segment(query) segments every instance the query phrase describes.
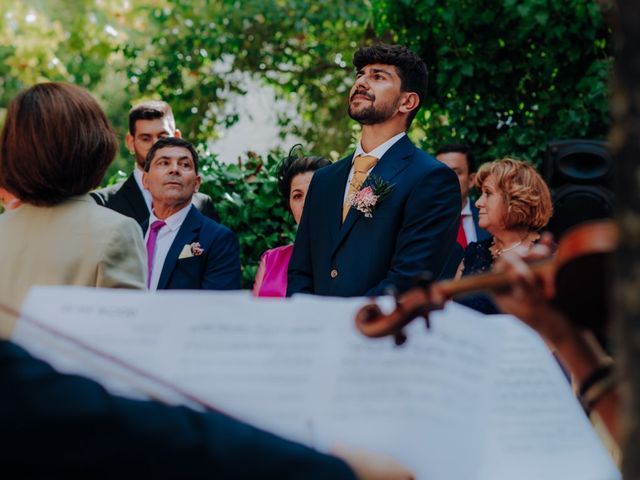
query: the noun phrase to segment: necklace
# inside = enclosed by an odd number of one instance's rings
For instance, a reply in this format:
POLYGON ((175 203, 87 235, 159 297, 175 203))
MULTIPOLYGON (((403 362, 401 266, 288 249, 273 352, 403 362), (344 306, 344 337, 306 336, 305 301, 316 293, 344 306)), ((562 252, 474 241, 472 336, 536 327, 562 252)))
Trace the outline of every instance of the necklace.
MULTIPOLYGON (((502 254, 506 252, 510 251, 523 244, 524 241, 527 240, 531 233, 527 233, 524 237, 514 244, 507 248, 499 248, 496 244, 496 240, 494 236, 491 245, 491 252, 494 259, 498 258, 502 254)), ((539 235, 535 235, 537 236, 531 241, 533 242, 539 238, 539 235)))
POLYGON ((509 247, 504 249, 500 249, 499 247, 495 246, 495 241, 494 244, 494 251, 495 251, 494 255, 495 257, 499 257, 502 253, 512 250, 522 244, 523 240, 521 240, 509 247))

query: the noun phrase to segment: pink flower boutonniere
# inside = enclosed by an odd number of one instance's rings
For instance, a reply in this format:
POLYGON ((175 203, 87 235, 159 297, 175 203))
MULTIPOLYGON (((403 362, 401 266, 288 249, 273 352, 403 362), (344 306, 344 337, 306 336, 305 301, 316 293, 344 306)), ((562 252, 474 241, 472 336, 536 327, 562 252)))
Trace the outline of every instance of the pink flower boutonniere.
POLYGON ((349 198, 350 206, 363 213, 366 218, 373 218, 373 213, 381 201, 389 195, 393 189, 393 185, 376 176, 369 176, 360 189, 352 194, 349 198))
POLYGON ((195 242, 190 245, 192 255, 195 256, 199 256, 203 254, 204 250, 201 246, 199 242, 195 242))

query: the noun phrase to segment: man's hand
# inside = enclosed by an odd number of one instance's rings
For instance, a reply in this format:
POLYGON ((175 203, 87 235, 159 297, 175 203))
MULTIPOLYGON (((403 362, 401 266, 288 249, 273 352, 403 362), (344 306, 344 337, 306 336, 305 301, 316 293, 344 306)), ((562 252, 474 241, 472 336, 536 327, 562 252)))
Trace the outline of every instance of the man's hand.
POLYGON ((331 453, 345 461, 355 474, 358 480, 414 480, 415 476, 408 470, 394 460, 386 456, 364 450, 347 448, 343 446, 338 446, 333 449, 331 453))

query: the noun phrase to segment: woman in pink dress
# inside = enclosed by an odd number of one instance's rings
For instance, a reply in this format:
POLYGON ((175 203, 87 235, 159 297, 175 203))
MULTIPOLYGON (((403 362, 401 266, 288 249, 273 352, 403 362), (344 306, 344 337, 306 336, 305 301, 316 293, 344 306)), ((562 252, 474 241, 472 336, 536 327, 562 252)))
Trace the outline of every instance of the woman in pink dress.
MULTIPOLYGON (((295 222, 299 224, 303 209, 306 194, 314 172, 320 168, 330 164, 326 158, 314 156, 298 158, 290 153, 278 170, 278 187, 283 198, 287 202, 295 222)), ((253 291, 254 295, 261 297, 285 297, 287 289, 287 271, 293 248, 293 243, 267 250, 263 253, 255 279, 253 291)))

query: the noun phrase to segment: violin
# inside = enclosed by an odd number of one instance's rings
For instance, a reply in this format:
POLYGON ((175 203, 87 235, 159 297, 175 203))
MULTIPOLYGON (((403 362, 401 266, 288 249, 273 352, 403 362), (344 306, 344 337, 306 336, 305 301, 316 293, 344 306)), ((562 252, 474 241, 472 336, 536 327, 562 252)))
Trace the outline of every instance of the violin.
MULTIPOLYGON (((604 333, 609 301, 608 294, 612 278, 612 255, 618 244, 618 229, 611 219, 581 224, 571 229, 560 239, 555 255, 549 258, 530 262, 530 267, 537 276, 551 275, 554 280, 554 293, 550 300, 553 305, 578 326, 591 329, 598 335, 604 333)), ((395 296, 395 310, 385 315, 374 300, 361 308, 356 314, 355 323, 359 331, 368 337, 375 338, 393 336, 398 346, 406 341, 406 336, 403 332, 404 327, 416 318, 424 318, 428 329, 430 311, 441 308, 443 304, 432 301, 432 289, 434 284, 422 279, 417 286, 400 295, 395 296)), ((484 291, 495 291, 509 287, 509 279, 504 272, 490 272, 453 280, 442 281, 435 284, 446 299, 453 299, 466 294, 484 291)))

